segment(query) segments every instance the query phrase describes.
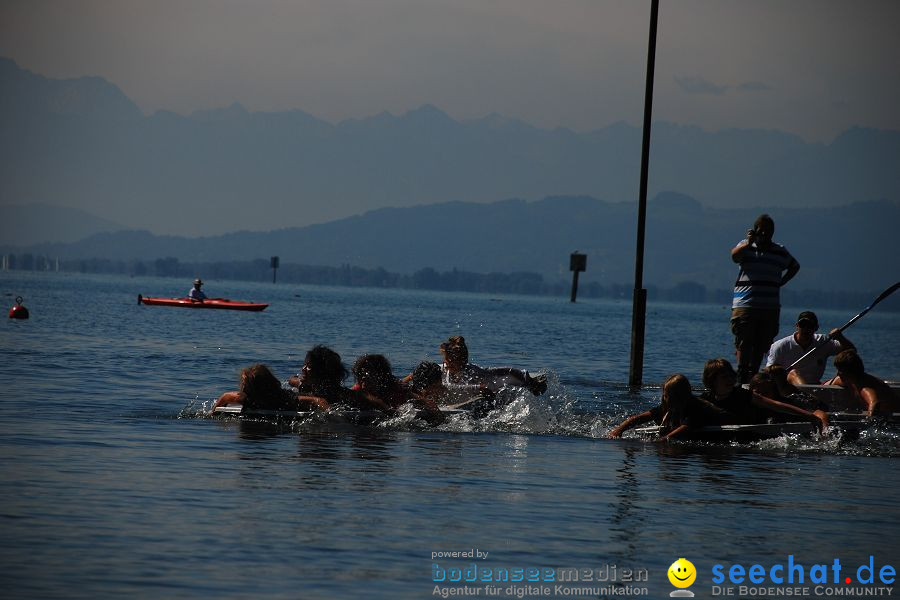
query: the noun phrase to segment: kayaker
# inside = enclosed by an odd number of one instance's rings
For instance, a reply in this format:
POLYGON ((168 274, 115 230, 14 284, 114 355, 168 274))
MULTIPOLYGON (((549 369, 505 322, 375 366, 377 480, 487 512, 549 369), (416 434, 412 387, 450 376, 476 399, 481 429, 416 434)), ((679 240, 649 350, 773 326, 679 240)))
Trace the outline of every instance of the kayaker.
POLYGON ((832 329, 828 335, 816 334, 819 324, 816 314, 811 311, 803 311, 798 316, 794 333, 773 343, 769 351, 766 366, 778 365, 789 368, 815 346, 815 351, 787 373, 788 381, 796 385, 805 384, 819 384, 823 377, 828 357, 836 355, 843 350, 856 348, 843 334, 840 329, 832 329))
POLYGON ((780 289, 798 273, 800 265, 785 247, 772 241, 775 229, 774 220, 766 213, 757 218, 752 229, 748 230, 746 239, 739 242, 731 251, 732 260, 741 266, 734 287, 731 321, 731 330, 734 335, 737 354, 739 382, 746 383, 758 371, 762 361, 778 332, 780 308, 780 289))
POLYGON ((835 357, 833 363, 838 375, 828 383, 844 387, 850 390, 854 398, 866 412, 867 416, 889 416, 896 412, 900 412, 900 400, 891 388, 882 379, 865 372, 863 361, 855 350, 844 350, 835 357))
POLYGON ((547 389, 546 375, 540 375, 532 378, 527 371, 508 367, 503 367, 486 369, 469 362, 469 352, 463 336, 453 336, 441 344, 439 348, 443 357, 442 372, 442 380, 445 385, 452 389, 456 386, 484 386, 495 392, 506 385, 510 385, 527 388, 534 395, 542 395, 547 389))
POLYGON ((190 299, 201 302, 207 299, 206 295, 201 289, 203 282, 201 279, 198 278, 193 281, 193 288, 189 291, 188 296, 190 299))
POLYGON ((653 422, 660 426, 660 439, 667 440, 687 435, 691 429, 715 423, 719 411, 704 400, 695 396, 692 391, 689 380, 683 374, 676 374, 669 377, 663 384, 660 405, 649 410, 629 417, 609 432, 609 438, 620 438, 623 432, 644 423, 653 422))

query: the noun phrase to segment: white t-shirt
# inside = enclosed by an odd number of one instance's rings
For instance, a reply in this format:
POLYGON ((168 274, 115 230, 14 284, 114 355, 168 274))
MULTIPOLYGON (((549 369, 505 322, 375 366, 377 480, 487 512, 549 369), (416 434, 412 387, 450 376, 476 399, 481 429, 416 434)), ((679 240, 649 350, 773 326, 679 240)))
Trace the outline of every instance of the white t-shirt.
POLYGON ((814 334, 813 344, 805 349, 797 343, 793 334, 774 342, 770 348, 765 366, 778 365, 788 368, 814 346, 819 345, 815 352, 794 368, 805 381, 818 382, 822 380, 827 363, 828 357, 836 355, 843 349, 838 340, 832 339, 823 343, 827 336, 823 334, 814 334))

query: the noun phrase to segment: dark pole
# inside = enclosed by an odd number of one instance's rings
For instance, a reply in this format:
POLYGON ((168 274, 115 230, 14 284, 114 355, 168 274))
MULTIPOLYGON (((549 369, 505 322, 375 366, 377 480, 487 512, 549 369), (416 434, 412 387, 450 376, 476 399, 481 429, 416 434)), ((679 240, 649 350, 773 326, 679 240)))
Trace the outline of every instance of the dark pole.
POLYGON ((571 290, 571 296, 570 300, 572 303, 576 302, 579 275, 579 271, 575 270, 573 273, 573 278, 571 290))
POLYGON ((575 251, 570 256, 570 269, 573 273, 573 279, 571 293, 571 301, 572 303, 576 302, 577 289, 578 285, 579 273, 586 270, 587 255, 575 251))
POLYGON ((634 288, 631 351, 629 382, 630 387, 639 387, 642 382, 646 304, 646 291, 643 287, 643 268, 649 160, 651 123, 658 13, 659 0, 652 0, 650 21, 643 130, 640 183, 638 222, 634 288))

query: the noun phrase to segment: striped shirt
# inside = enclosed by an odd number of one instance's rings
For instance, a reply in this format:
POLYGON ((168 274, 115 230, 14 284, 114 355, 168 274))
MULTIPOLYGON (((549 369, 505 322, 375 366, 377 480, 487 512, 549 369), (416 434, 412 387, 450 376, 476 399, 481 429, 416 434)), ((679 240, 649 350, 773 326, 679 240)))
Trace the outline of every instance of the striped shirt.
POLYGON ((745 249, 740 263, 740 270, 734 289, 732 308, 757 308, 776 309, 780 307, 780 298, 779 293, 781 280, 784 272, 795 260, 785 247, 779 244, 771 243, 766 250, 759 249, 755 244, 745 249))

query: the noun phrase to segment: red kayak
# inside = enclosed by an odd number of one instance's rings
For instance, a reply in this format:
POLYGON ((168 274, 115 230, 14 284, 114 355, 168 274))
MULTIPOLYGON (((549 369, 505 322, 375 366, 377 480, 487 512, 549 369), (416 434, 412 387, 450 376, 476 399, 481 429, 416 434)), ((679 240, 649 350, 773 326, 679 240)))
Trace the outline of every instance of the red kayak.
POLYGON ((194 308, 217 309, 224 309, 248 311, 261 311, 268 307, 268 304, 255 303, 231 300, 222 298, 209 298, 202 301, 198 301, 187 297, 179 298, 160 298, 144 297, 138 294, 138 303, 147 305, 194 308))

